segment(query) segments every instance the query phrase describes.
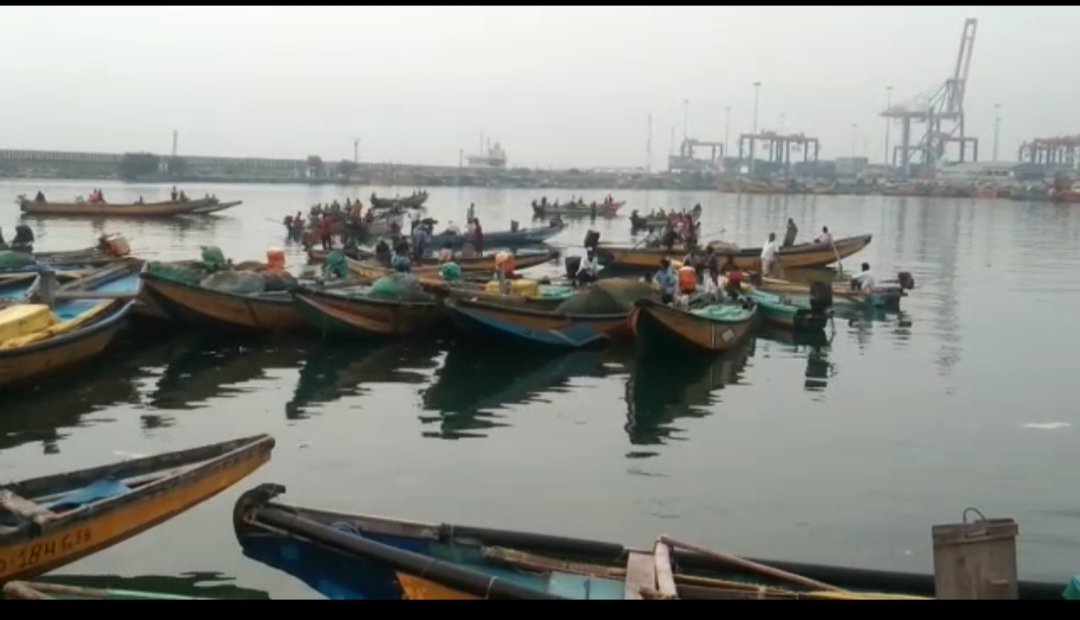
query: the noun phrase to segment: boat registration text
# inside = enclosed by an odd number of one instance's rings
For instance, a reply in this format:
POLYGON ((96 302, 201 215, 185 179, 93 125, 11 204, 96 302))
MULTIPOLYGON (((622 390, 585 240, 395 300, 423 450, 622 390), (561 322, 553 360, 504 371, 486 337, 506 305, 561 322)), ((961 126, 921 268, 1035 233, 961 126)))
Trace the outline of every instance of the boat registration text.
POLYGON ((91 530, 87 528, 69 530, 40 538, 21 545, 12 547, 7 550, 0 550, 0 578, 12 573, 16 573, 30 569, 39 564, 48 564, 54 560, 75 552, 89 545, 92 540, 91 530))

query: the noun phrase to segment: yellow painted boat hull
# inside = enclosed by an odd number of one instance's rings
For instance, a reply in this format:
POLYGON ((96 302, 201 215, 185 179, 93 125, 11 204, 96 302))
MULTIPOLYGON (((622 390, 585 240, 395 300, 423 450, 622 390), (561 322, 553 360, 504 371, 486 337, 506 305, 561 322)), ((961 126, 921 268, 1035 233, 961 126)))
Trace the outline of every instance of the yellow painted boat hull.
POLYGON ((9 487, 21 497, 27 497, 27 491, 59 486, 67 477, 81 477, 89 481, 103 478, 118 470, 134 469, 144 462, 150 465, 160 462, 164 474, 158 479, 117 497, 95 501, 65 513, 33 517, 38 527, 10 534, 0 534, 0 581, 21 580, 43 574, 121 542, 153 527, 195 506, 235 484, 269 461, 274 441, 269 435, 254 437, 197 449, 135 460, 93 469, 23 482, 9 487), (205 452, 205 460, 190 462, 205 452), (189 470, 176 469, 183 465, 193 465, 189 470))

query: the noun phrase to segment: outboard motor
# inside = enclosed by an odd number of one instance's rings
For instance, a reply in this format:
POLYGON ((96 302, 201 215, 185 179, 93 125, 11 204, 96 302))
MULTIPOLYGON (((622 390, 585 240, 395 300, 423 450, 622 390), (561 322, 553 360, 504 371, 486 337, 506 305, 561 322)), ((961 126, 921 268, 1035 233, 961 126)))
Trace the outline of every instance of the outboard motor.
POLYGON ((35 240, 35 236, 31 228, 25 224, 20 224, 16 226, 16 231, 14 239, 12 241, 12 245, 32 245, 35 240))
POLYGON ((595 250, 599 244, 600 236, 600 232, 593 230, 589 230, 586 234, 583 245, 586 249, 590 249, 595 250))
POLYGON ((818 315, 822 314, 833 305, 833 291, 831 285, 823 282, 816 282, 810 285, 810 302, 811 312, 818 315))
POLYGON ((564 260, 564 267, 567 278, 572 281, 576 280, 576 275, 580 267, 582 260, 582 256, 567 256, 564 260))
POLYGON ((906 271, 897 272, 897 280, 901 289, 904 290, 910 290, 914 288, 914 280, 912 274, 906 271))

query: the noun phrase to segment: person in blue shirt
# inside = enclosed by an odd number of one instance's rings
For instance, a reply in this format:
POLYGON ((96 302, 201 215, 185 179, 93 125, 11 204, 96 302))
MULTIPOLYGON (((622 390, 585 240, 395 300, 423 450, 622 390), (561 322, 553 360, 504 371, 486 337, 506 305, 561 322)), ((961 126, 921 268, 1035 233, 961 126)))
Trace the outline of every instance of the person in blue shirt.
POLYGON ((678 280, 677 273, 673 267, 669 259, 666 257, 660 261, 660 268, 655 275, 655 279, 662 303, 669 304, 673 302, 678 280))

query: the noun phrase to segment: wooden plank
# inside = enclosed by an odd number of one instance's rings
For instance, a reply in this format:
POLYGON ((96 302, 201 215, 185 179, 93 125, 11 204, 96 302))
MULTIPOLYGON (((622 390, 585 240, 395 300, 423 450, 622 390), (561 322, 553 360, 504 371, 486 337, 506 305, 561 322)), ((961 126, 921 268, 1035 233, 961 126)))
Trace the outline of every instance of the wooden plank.
POLYGON ((665 598, 677 598, 677 591, 674 579, 670 556, 670 548, 662 542, 657 541, 654 548, 653 558, 654 558, 657 589, 661 596, 665 598))
POLYGON ((624 589, 625 600, 643 600, 642 587, 651 590, 655 590, 656 584, 655 562, 652 555, 632 552, 628 557, 627 570, 624 582, 624 589))

